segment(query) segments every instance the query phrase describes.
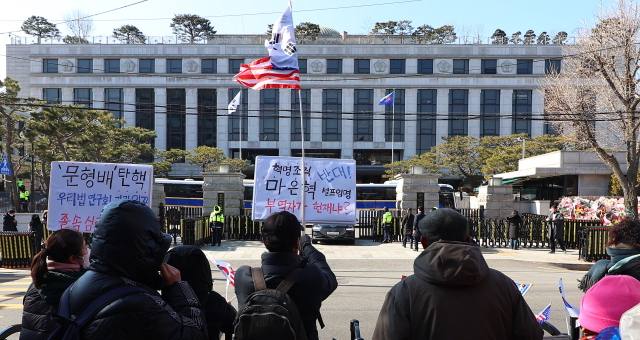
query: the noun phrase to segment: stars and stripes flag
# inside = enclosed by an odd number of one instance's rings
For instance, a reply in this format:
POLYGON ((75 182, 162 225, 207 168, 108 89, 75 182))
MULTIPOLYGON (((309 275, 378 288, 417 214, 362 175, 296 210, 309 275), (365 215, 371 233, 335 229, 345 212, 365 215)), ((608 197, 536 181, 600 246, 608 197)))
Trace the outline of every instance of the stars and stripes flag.
POLYGON ((542 324, 546 321, 549 320, 550 316, 551 306, 551 302, 543 311, 536 315, 536 320, 541 324, 542 324))
POLYGON ((533 283, 529 284, 520 284, 516 283, 516 285, 520 292, 523 297, 533 285, 533 283))
POLYGON ((572 317, 574 318, 578 318, 579 314, 579 309, 570 305, 567 301, 565 296, 563 282, 561 278, 559 281, 559 288, 566 312, 572 317))
POLYGON ((379 101, 379 105, 393 105, 394 103, 394 92, 391 92, 391 93, 384 97, 379 101))
POLYGON ((298 61, 297 54, 297 46, 295 38, 291 6, 290 0, 284 13, 278 19, 273 26, 271 40, 265 41, 265 47, 267 47, 269 53, 269 57, 253 61, 249 64, 242 64, 239 72, 232 80, 255 90, 259 90, 269 88, 285 88, 300 89, 300 82, 298 61))

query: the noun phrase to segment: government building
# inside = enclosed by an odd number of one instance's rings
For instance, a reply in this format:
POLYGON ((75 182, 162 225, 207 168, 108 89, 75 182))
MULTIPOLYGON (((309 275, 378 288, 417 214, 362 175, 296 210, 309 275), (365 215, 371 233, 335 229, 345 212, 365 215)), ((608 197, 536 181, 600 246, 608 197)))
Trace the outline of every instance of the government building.
MULTIPOLYGON (((511 45, 465 44, 459 40, 452 44, 420 44, 408 36, 354 36, 322 26, 321 36, 312 41, 299 40, 298 51, 302 89, 300 93, 305 120, 305 156, 316 157, 355 159, 357 163, 357 179, 359 183, 381 183, 385 163, 407 159, 413 155, 425 153, 447 136, 462 135, 482 136, 527 133, 533 137, 554 131, 542 120, 529 118, 543 115, 543 97, 537 88, 539 79, 552 70, 561 68, 561 45, 511 45), (378 105, 379 99, 395 90, 395 107, 378 105)), ((201 44, 179 44, 172 38, 149 38, 149 44, 120 44, 112 38, 90 39, 91 44, 75 45, 43 43, 30 44, 17 37, 7 47, 7 75, 19 81, 21 88, 20 96, 41 98, 49 103, 74 103, 107 110, 130 125, 155 130, 154 146, 162 150, 173 148, 191 150, 201 145, 221 148, 229 157, 238 158, 242 142, 242 158, 253 160, 256 155, 300 156, 301 150, 299 95, 292 89, 268 89, 259 91, 243 88, 232 80, 242 64, 268 56, 264 35, 217 35, 214 39, 201 44), (243 91, 241 103, 236 113, 227 115, 227 105, 239 91, 243 91)), ((199 168, 179 163, 171 175, 178 178, 199 178, 199 168)))

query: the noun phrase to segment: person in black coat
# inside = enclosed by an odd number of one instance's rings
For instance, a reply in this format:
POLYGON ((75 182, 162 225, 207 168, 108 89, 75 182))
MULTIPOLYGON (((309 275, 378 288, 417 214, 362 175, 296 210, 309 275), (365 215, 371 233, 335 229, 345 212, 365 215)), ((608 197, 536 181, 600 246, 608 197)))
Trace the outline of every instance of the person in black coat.
POLYGON ((423 213, 424 209, 421 205, 417 210, 418 210, 418 214, 415 216, 413 224, 413 234, 414 240, 416 244, 415 247, 415 251, 419 251, 419 247, 421 236, 422 236, 419 227, 418 228, 420 220, 425 217, 424 211, 423 213))
POLYGON ((236 316, 236 311, 219 293, 212 291, 213 287, 213 283, 209 261, 203 251, 194 246, 178 246, 170 250, 166 256, 165 262, 179 270, 181 274, 181 279, 189 283, 199 300, 205 312, 207 330, 210 339, 220 339, 220 333, 233 334, 233 323, 236 316))
POLYGON ((519 246, 519 231, 520 227, 523 222, 523 220, 519 214, 517 210, 513 210, 513 211, 510 217, 506 217, 509 225, 509 234, 508 236, 510 240, 510 246, 512 250, 517 250, 519 246))
MULTIPOLYGON (((288 292, 288 294, 296 305, 305 329, 308 340, 315 340, 319 339, 316 323, 320 314, 321 303, 338 287, 337 279, 326 261, 325 256, 313 246, 308 235, 300 236, 303 229, 300 223, 294 215, 285 211, 270 214, 263 226, 262 240, 269 252, 262 254, 262 268, 267 288, 275 289, 294 268, 303 268, 301 275, 288 292), (303 257, 297 254, 300 248, 303 257)), ((241 306, 246 298, 255 291, 253 278, 251 274, 251 266, 242 266, 236 271, 235 280, 235 290, 239 306, 241 306)))
POLYGON ((413 248, 414 239, 412 234, 413 232, 413 222, 415 217, 412 213, 411 208, 407 208, 406 214, 401 218, 401 222, 403 235, 403 247, 407 248, 406 247, 407 239, 410 239, 410 249, 414 249, 413 248))
POLYGON ((204 314, 197 297, 187 282, 181 281, 180 272, 163 261, 171 243, 171 236, 160 231, 157 218, 151 209, 142 203, 132 200, 117 200, 111 202, 104 207, 95 227, 92 244, 91 265, 88 270, 74 285, 69 295, 69 311, 71 315, 78 315, 99 296, 113 289, 127 285, 131 285, 147 289, 146 293, 135 293, 119 298, 108 304, 94 315, 80 331, 82 340, 105 339, 146 339, 150 340, 179 339, 207 340, 204 314), (162 295, 157 293, 162 288, 162 295))
POLYGON ((29 232, 33 233, 34 237, 34 243, 36 251, 34 252, 37 253, 42 250, 42 243, 44 235, 43 225, 38 214, 33 214, 30 222, 29 223, 29 229, 28 227, 29 232))
POLYGON ((15 218, 15 210, 10 210, 4 215, 3 220, 3 231, 17 231, 17 222, 15 218))

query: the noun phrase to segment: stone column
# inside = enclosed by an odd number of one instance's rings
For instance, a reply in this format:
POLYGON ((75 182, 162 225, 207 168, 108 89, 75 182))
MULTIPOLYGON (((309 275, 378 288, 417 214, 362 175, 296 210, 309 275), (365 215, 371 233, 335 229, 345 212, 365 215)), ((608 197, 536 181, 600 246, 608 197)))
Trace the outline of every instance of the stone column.
POLYGON ((153 184, 152 201, 152 209, 156 215, 157 216, 161 215, 160 214, 159 205, 162 204, 164 205, 165 201, 166 195, 164 191, 164 185, 155 183, 153 184))
POLYGON ((397 181, 396 194, 396 209, 403 209, 411 208, 414 213, 417 213, 417 208, 421 203, 426 210, 429 207, 437 207, 439 203, 439 187, 438 182, 439 174, 431 174, 423 173, 424 170, 422 166, 413 166, 410 174, 401 174, 394 177, 397 181), (418 202, 418 195, 423 196, 424 202, 418 202))
POLYGON ((218 193, 224 193, 224 205, 222 208, 225 216, 240 215, 241 207, 244 197, 244 189, 243 180, 246 176, 241 173, 209 172, 204 172, 200 174, 204 177, 203 190, 203 216, 209 216, 215 206, 218 205, 218 193))
POLYGON ((513 210, 514 206, 513 187, 509 185, 500 185, 498 186, 483 186, 479 187, 478 198, 478 204, 485 207, 485 218, 504 218, 509 216, 513 210))

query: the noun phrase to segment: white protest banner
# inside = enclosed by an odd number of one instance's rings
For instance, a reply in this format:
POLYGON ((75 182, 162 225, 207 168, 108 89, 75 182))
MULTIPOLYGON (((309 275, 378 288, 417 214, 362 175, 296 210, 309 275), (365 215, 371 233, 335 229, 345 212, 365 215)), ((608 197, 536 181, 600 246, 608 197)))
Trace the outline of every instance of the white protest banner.
MULTIPOLYGON (((311 158, 305 158, 305 194, 305 221, 311 223, 333 223, 356 224, 356 205, 355 160, 311 158)), ((281 157, 259 156, 256 158, 252 216, 253 221, 264 221, 271 213, 285 210, 291 212, 300 219, 300 213, 302 206, 300 195, 301 179, 301 158, 295 157, 281 157)))
POLYGON ((52 162, 51 169, 47 227, 49 230, 72 229, 91 234, 104 206, 113 201, 121 199, 130 199, 139 201, 151 207, 153 175, 153 167, 149 165, 102 163, 64 162, 52 162))

